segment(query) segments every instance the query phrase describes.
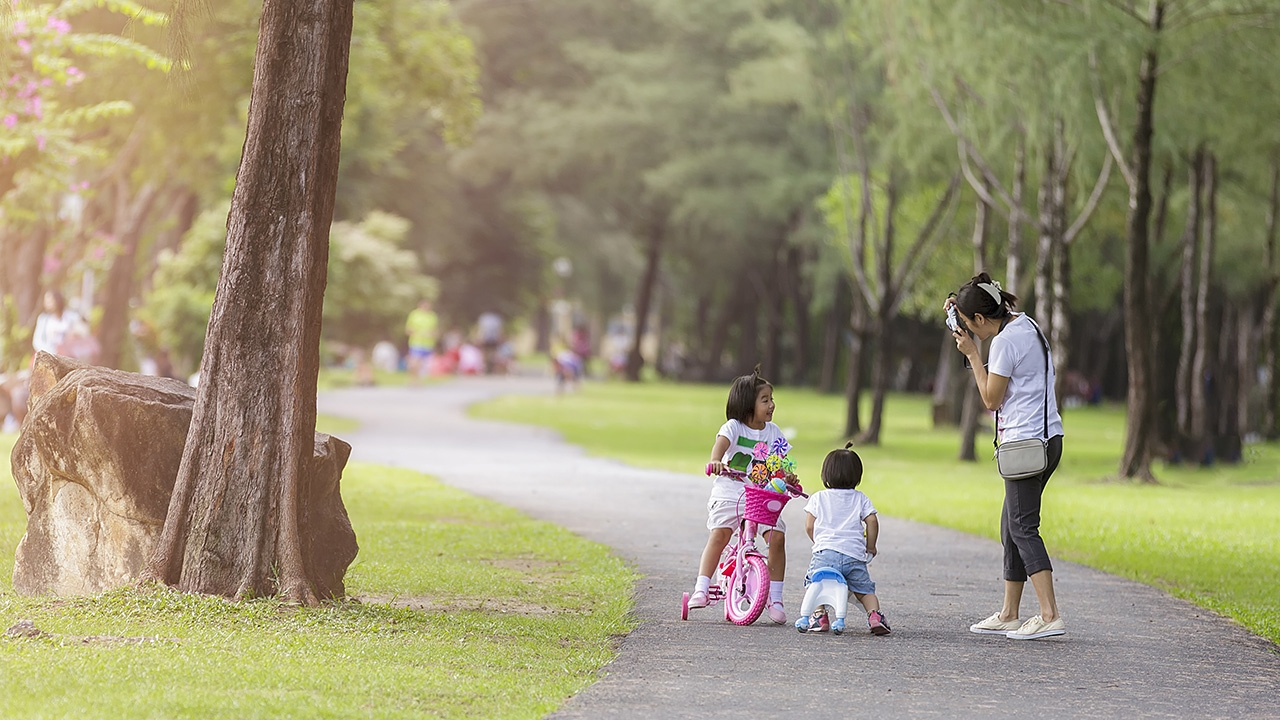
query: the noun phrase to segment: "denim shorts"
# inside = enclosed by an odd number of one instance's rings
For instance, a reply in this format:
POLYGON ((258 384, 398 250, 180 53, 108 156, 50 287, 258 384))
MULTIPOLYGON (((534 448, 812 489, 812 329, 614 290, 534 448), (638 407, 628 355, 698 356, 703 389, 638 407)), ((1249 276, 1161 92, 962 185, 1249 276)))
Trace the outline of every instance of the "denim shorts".
POLYGON ((824 549, 813 553, 805 581, 806 587, 810 584, 813 571, 823 567, 830 567, 840 572, 844 577, 850 591, 863 595, 875 593, 875 583, 871 580, 865 562, 858 560, 834 550, 824 549))

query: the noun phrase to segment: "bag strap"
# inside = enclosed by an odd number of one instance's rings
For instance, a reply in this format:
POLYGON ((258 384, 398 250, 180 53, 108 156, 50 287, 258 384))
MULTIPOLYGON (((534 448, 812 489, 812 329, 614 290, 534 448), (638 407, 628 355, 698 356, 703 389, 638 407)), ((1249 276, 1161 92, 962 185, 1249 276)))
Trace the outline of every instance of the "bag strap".
MULTIPOLYGON (((1047 341, 1037 323, 1028 315, 1024 315, 1032 325, 1041 344, 1045 362, 1044 382, 1045 388, 1045 401, 1043 407, 1043 430, 1044 440, 1048 439, 1048 433, 1047 412, 1050 387, 1049 382, 1049 350, 1047 341)), ((1006 316, 1002 322, 1000 331, 1010 322, 1010 316, 1006 316)), ((996 413, 996 425, 998 431, 999 425, 999 409, 996 413)), ((997 439, 993 437, 993 444, 998 450, 999 444, 997 439)))

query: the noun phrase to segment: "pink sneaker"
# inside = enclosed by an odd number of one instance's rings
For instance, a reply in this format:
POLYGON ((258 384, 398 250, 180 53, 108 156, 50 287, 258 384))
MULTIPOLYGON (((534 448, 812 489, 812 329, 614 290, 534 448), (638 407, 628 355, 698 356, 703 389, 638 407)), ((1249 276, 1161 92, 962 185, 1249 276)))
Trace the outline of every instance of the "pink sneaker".
POLYGON ((708 593, 703 591, 695 591, 690 597, 688 603, 688 608, 693 609, 704 608, 709 605, 708 593))
POLYGON ((777 624, 786 624, 786 615, 782 601, 778 601, 770 604, 768 610, 768 614, 771 621, 777 624))

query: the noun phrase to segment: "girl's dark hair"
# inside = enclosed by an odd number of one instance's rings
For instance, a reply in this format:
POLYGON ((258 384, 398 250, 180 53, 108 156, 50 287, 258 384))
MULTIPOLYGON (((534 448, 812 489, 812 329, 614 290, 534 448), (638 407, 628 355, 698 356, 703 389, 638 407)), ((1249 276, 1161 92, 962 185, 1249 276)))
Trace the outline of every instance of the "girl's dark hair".
POLYGON ((49 290, 48 293, 53 299, 57 315, 60 316, 65 312, 66 306, 66 300, 60 291, 56 290, 49 290))
POLYGON ((982 272, 963 285, 956 294, 956 308, 964 316, 971 319, 979 314, 989 319, 999 319, 1007 316, 1016 305, 1018 298, 1014 295, 1001 289, 986 272, 982 272), (1000 299, 996 301, 996 294, 1000 299))
POLYGON ((853 489, 859 486, 862 478, 863 468, 862 461, 856 452, 851 449, 852 442, 846 444, 845 448, 831 451, 824 460, 821 471, 821 476, 824 487, 832 489, 853 489))
POLYGON ((739 376, 733 381, 728 397, 726 407, 726 420, 737 420, 744 423, 749 422, 753 416, 757 397, 762 387, 772 387, 771 383, 760 376, 760 365, 757 364, 750 375, 739 376))

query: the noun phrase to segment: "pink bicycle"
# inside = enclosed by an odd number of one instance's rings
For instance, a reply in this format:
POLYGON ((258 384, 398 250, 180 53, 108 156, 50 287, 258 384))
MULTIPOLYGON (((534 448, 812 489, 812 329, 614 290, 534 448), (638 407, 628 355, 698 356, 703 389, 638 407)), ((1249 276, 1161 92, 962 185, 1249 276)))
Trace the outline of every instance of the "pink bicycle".
MULTIPOLYGON (((809 497, 796 486, 786 485, 787 493, 777 493, 746 482, 744 488, 742 520, 722 555, 708 592, 708 607, 725 600, 725 619, 740 626, 750 625, 758 619, 767 605, 770 579, 765 555, 760 552, 755 541, 760 526, 774 526, 787 502, 794 497, 809 497)), ((690 593, 684 591, 682 599, 681 620, 688 620, 690 593)), ((722 475, 741 481, 748 477, 746 473, 725 468, 722 475)), ((707 475, 713 474, 714 465, 709 463, 705 471, 707 475)))

